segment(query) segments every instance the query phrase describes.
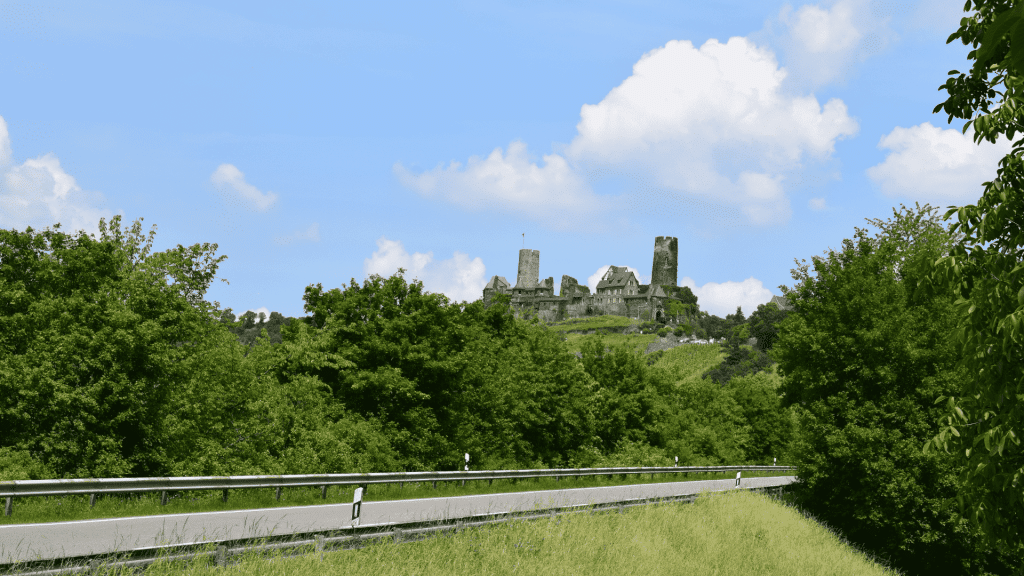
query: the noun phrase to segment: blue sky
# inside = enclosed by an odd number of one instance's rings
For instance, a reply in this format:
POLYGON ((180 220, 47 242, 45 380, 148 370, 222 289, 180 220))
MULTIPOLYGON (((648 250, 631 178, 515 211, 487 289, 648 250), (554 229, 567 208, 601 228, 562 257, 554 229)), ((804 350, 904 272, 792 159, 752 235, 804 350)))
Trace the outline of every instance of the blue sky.
POLYGON ((403 267, 432 291, 472 302, 493 274, 515 281, 519 248, 538 249, 541 279, 566 274, 592 286, 608 265, 628 266, 649 282, 655 236, 679 237, 679 284, 692 287, 703 309, 724 317, 740 305, 747 314, 793 283, 794 262, 836 248, 869 218, 888 219, 899 204, 961 205, 975 203, 1011 143, 977 144, 933 108, 947 96, 938 90, 950 69, 968 69, 967 46, 944 43, 964 15, 962 0, 821 2, 814 4, 737 1, 692 3, 651 1, 262 3, 104 2, 65 4, 36 1, 0 6, 0 228, 41 230, 60 221, 62 230, 98 234, 98 221, 121 213, 123 226, 142 216, 144 231, 158 225, 153 251, 208 241, 227 257, 205 297, 238 314, 251 310, 301 316, 304 287, 321 282, 326 290, 403 267))

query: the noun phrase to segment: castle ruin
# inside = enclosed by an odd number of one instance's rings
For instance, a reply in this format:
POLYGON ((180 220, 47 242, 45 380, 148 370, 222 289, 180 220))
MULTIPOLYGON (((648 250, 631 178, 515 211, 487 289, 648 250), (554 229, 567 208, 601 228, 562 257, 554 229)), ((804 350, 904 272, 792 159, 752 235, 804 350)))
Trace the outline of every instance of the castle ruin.
POLYGON ((495 294, 509 294, 513 309, 518 313, 531 312, 541 319, 548 322, 608 314, 640 319, 648 312, 653 320, 663 320, 667 301, 677 300, 678 241, 676 237, 659 236, 655 240, 652 268, 652 283, 647 285, 640 284, 638 278, 624 267, 611 266, 598 283, 595 293, 591 294, 588 286, 582 285, 573 277, 563 274, 556 296, 553 277, 539 281, 539 250, 520 249, 516 286, 511 286, 504 277, 494 275, 483 290, 484 305, 489 306, 495 294))

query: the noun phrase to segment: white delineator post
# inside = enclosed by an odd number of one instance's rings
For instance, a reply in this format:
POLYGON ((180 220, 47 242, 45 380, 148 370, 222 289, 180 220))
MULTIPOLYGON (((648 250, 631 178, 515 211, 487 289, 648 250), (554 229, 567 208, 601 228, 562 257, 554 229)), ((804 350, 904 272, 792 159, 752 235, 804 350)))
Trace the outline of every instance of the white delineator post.
POLYGON ((777 461, 777 458, 773 457, 773 466, 775 466, 777 461))
MULTIPOLYGON (((465 471, 469 472, 468 471, 469 454, 465 452, 465 463, 466 461, 465 467, 465 471)), ((463 480, 461 486, 465 487, 465 480, 463 480)))
POLYGON ((352 522, 353 526, 358 526, 363 494, 364 490, 362 486, 358 486, 355 490, 354 495, 354 499, 352 509, 352 522))
POLYGON ((735 487, 737 488, 740 487, 741 483, 741 472, 737 472, 736 479, 735 487))
POLYGON ((675 465, 677 468, 678 464, 678 456, 675 456, 675 465))

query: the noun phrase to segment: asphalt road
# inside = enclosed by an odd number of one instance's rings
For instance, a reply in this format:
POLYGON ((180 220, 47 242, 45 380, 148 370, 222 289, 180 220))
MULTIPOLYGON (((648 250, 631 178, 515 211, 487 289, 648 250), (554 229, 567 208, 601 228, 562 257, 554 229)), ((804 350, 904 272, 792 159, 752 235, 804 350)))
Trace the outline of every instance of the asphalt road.
MULTIPOLYGON (((323 505, 133 517, 38 524, 20 524, 0 526, 0 564, 22 561, 43 560, 217 541, 335 530, 351 527, 352 504, 323 505)), ((370 502, 363 502, 359 522, 360 527, 463 518, 526 510, 612 503, 626 500, 696 494, 703 490, 720 491, 735 488, 735 479, 728 479, 510 493, 370 502)), ((796 480, 795 475, 742 479, 742 488, 788 485, 796 480)))

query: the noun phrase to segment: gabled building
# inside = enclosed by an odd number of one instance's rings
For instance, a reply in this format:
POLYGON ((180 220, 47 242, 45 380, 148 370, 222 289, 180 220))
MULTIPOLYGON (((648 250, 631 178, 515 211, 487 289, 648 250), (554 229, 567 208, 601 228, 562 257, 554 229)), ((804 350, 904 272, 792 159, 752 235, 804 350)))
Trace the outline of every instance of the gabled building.
POLYGON ((774 294, 769 303, 774 303, 778 306, 780 310, 793 310, 792 306, 789 304, 787 299, 783 296, 774 296, 774 294))

